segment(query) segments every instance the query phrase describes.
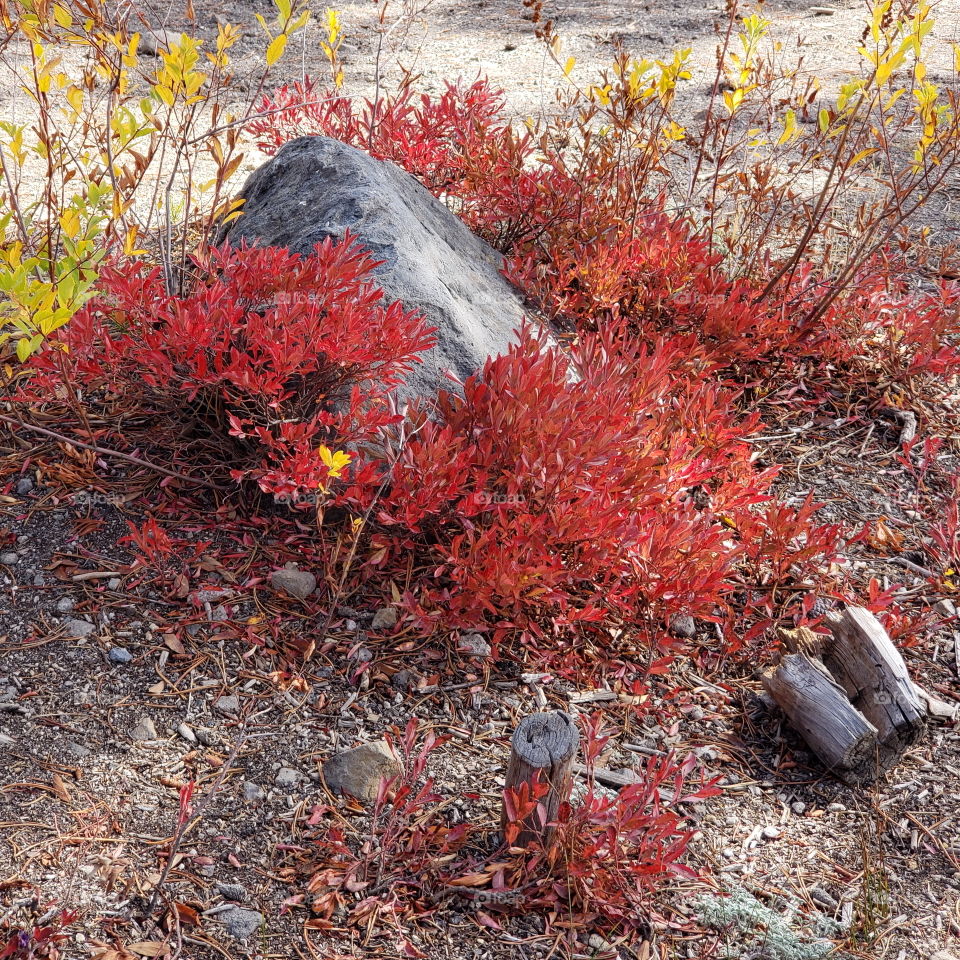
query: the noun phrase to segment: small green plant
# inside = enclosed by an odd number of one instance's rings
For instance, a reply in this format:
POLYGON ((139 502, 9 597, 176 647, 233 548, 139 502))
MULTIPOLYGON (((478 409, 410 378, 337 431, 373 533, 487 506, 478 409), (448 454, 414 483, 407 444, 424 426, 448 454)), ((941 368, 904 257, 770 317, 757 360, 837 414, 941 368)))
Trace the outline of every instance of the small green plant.
POLYGON ((784 914, 762 904, 744 888, 738 888, 723 896, 705 895, 694 900, 693 905, 701 922, 725 935, 724 952, 721 956, 735 960, 818 960, 830 954, 834 947, 825 937, 840 933, 840 925, 825 917, 818 917, 809 936, 795 929, 799 903, 783 900, 784 914), (730 942, 732 934, 735 942, 730 942))

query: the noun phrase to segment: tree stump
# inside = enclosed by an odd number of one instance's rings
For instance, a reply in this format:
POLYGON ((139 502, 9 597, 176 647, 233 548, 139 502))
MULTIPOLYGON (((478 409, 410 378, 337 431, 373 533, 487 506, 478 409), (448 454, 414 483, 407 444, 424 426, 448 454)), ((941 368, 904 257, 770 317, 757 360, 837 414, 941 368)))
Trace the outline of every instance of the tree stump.
POLYGON ((917 696, 904 661, 876 617, 861 607, 850 607, 828 614, 825 619, 832 635, 818 635, 806 628, 779 633, 790 652, 778 666, 764 673, 763 684, 796 729, 827 767, 843 779, 867 782, 895 763, 906 747, 916 741, 924 727, 924 709, 917 696))
POLYGON ((843 687, 853 704, 877 729, 882 763, 886 765, 896 759, 905 748, 915 743, 924 727, 925 710, 916 694, 904 660, 875 616, 864 608, 849 607, 842 611, 828 614, 825 619, 834 640, 826 646, 824 661, 827 667, 843 687))
POLYGON ((819 662, 802 653, 795 653, 785 656, 779 666, 767 672, 763 678, 764 686, 786 715, 790 723, 829 769, 857 775, 866 774, 875 762, 877 746, 877 730, 850 702, 844 690, 819 662))
MULTIPOLYGON (((550 824, 555 823, 561 803, 569 799, 572 787, 573 767, 579 743, 579 735, 575 722, 562 710, 528 715, 518 724, 511 741, 512 750, 506 776, 505 790, 515 790, 525 783, 542 782, 550 788, 537 807, 523 822, 523 827, 516 841, 518 846, 527 846, 534 839, 539 839, 546 848, 554 840, 555 830, 550 824)), ((508 819, 505 804, 501 818, 501 829, 505 828, 508 819)))

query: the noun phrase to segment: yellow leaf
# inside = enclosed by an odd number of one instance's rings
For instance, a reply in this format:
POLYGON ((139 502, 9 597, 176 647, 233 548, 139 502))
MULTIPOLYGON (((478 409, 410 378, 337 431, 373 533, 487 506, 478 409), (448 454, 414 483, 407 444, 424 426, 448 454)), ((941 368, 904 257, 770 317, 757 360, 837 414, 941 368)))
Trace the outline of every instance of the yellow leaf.
POLYGON ((576 59, 572 56, 568 58, 564 67, 564 74, 569 77, 573 70, 576 63, 576 59))
POLYGON ((282 56, 285 50, 287 39, 286 33, 281 33, 271 41, 267 49, 266 56, 266 61, 268 66, 274 65, 282 56))

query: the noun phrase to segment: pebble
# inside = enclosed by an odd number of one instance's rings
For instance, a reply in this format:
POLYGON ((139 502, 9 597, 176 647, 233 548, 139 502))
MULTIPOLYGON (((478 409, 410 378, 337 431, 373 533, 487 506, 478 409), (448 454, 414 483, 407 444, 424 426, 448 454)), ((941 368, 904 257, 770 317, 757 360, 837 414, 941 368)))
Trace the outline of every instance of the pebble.
POLYGON ((291 788, 296 786, 302 780, 302 774, 298 771, 292 768, 286 767, 281 767, 276 776, 275 781, 278 786, 291 788))
POLYGON ((688 711, 687 715, 688 719, 697 722, 702 721, 706 715, 704 711, 699 705, 695 705, 688 711))
POLYGON ((9 735, 0 733, 0 747, 8 747, 14 745, 16 741, 11 737, 9 735))
POLYGON ((59 614, 65 614, 71 612, 76 606, 74 599, 70 597, 61 597, 56 604, 56 612, 59 614))
POLYGON ((466 634, 461 634, 458 643, 457 651, 469 657, 484 659, 491 657, 492 649, 490 645, 483 636, 477 633, 470 633, 466 634))
POLYGON ((395 607, 390 606, 379 609, 375 614, 370 628, 376 631, 390 629, 396 626, 398 619, 398 613, 395 607))
POLYGON ((132 654, 125 648, 117 646, 110 649, 108 653, 108 658, 112 663, 119 664, 125 664, 129 663, 134 659, 132 654))
POLYGON ((107 586, 108 590, 115 591, 119 589, 121 585, 121 578, 115 578, 117 577, 108 579, 107 586))
POLYGON ((70 637, 77 639, 86 638, 95 631, 95 626, 87 620, 69 619, 62 624, 70 637))
POLYGON ((832 802, 827 807, 827 812, 834 813, 845 812, 847 808, 844 804, 836 802, 832 802))
POLYGON ((367 743, 335 755, 323 763, 323 774, 327 787, 335 794, 347 794, 361 800, 375 800, 381 779, 394 777, 401 772, 401 766, 385 741, 379 741, 374 743, 367 743))
POLYGON ((205 728, 196 728, 194 731, 196 737, 199 742, 205 746, 212 747, 217 744, 217 736, 212 730, 205 728))
POLYGON ((288 567, 273 572, 270 578, 273 589, 277 591, 282 591, 299 599, 305 599, 312 594, 316 588, 317 582, 316 577, 310 572, 288 567))
POLYGON ((935 613, 944 618, 952 618, 957 616, 957 608, 953 601, 949 599, 942 599, 934 605, 933 609, 935 613))
POLYGON ((185 723, 181 723, 177 728, 177 732, 181 737, 181 738, 190 743, 197 743, 197 736, 189 725, 185 723))
POLYGON ((781 835, 781 829, 773 825, 769 825, 762 828, 761 835, 763 839, 768 840, 778 839, 781 835))
POLYGON ((235 695, 225 695, 218 698, 215 704, 215 708, 219 711, 226 714, 235 714, 239 713, 240 707, 239 697, 235 695))
POLYGON ((226 899, 236 902, 244 902, 247 898, 247 894, 243 885, 236 883, 217 882, 215 885, 217 892, 226 899))
POLYGON ((673 617, 670 623, 669 631, 672 636, 683 639, 691 639, 695 637, 697 631, 696 622, 693 617, 688 614, 680 614, 673 617))
POLYGON ((132 738, 139 741, 150 741, 158 739, 158 735, 154 724, 152 720, 149 716, 144 716, 133 729, 131 733, 132 738))
POLYGON ((249 803, 254 803, 262 801, 265 797, 265 792, 261 786, 253 782, 248 781, 243 783, 243 792, 244 800, 249 803))
POLYGON ((19 555, 15 552, 7 551, 0 554, 0 563, 7 565, 13 565, 19 563, 19 555))
POLYGON ((801 801, 797 801, 791 804, 791 808, 794 814, 799 816, 805 812, 806 808, 806 804, 801 801))
POLYGON ((159 57, 163 53, 169 52, 170 45, 179 43, 180 33, 160 29, 146 31, 141 35, 138 47, 139 52, 149 56, 159 57))
POLYGON ((28 476, 23 476, 18 481, 15 488, 16 494, 20 496, 24 496, 32 492, 34 488, 34 481, 32 477, 28 476))
POLYGON ((253 910, 235 906, 219 914, 219 918, 224 925, 228 934, 236 939, 245 940, 257 932, 265 922, 264 914, 253 910))

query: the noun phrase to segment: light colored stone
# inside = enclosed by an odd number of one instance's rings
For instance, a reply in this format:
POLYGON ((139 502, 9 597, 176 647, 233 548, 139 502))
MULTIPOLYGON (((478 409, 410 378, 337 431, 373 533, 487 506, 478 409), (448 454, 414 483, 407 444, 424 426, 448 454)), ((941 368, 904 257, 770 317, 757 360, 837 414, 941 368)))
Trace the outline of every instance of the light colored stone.
POLYGON ((946 598, 939 601, 934 605, 933 610, 941 617, 947 619, 957 617, 957 610, 956 606, 952 600, 946 598))
POLYGON ((82 639, 87 637, 94 633, 96 628, 93 624, 85 620, 75 619, 68 619, 63 625, 69 636, 76 639, 82 639))
POLYGON ((401 765, 384 740, 360 745, 355 748, 337 754, 323 763, 323 777, 329 789, 334 793, 350 795, 360 800, 370 801, 376 799, 381 779, 397 776, 402 770, 401 765))
POLYGON ((298 770, 287 767, 281 767, 276 776, 275 781, 278 786, 285 788, 291 788, 299 784, 303 776, 298 770))
POLYGON ((482 635, 477 633, 460 634, 457 647, 458 652, 466 656, 484 659, 489 658, 492 653, 492 649, 490 645, 482 635))
POLYGON ((271 585, 275 591, 282 591, 299 599, 305 599, 313 593, 317 585, 316 577, 312 573, 293 568, 284 568, 271 573, 271 585))
POLYGON ((257 911, 235 906, 219 914, 219 918, 230 936, 240 940, 246 940, 257 932, 265 922, 263 914, 257 911))
POLYGON ((158 734, 152 719, 148 716, 143 716, 131 732, 132 738, 139 741, 152 741, 158 739, 158 734))
POLYGON ((763 828, 760 835, 766 840, 772 840, 777 839, 781 836, 781 832, 780 828, 772 825, 768 825, 763 828))
POLYGON ((389 606, 378 610, 374 616, 371 627, 375 631, 390 629, 396 626, 398 619, 398 613, 395 607, 389 606))
POLYGON ((247 781, 243 785, 243 792, 244 800, 249 803, 257 803, 263 800, 265 796, 265 792, 259 784, 247 781))
POLYGON ((110 649, 108 653, 108 659, 115 664, 128 664, 134 659, 132 654, 127 649, 118 646, 110 649))
POLYGON ((218 698, 215 704, 215 708, 222 713, 232 715, 238 714, 240 709, 240 702, 238 696, 234 695, 225 695, 218 698))

